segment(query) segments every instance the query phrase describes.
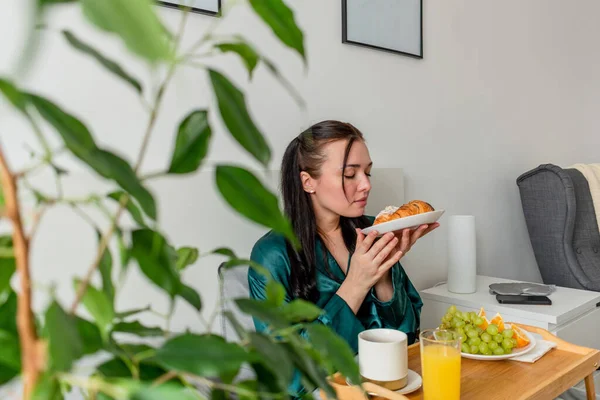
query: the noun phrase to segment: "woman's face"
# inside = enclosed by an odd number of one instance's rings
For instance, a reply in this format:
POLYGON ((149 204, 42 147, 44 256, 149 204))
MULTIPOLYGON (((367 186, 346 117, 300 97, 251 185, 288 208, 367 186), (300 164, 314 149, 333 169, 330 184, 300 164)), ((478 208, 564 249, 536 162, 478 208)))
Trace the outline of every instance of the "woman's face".
POLYGON ((347 143, 346 139, 327 143, 323 148, 325 160, 322 164, 319 177, 313 178, 304 172, 303 181, 305 188, 308 192, 314 191, 312 197, 315 213, 335 214, 346 217, 357 217, 363 215, 371 188, 370 175, 372 163, 367 146, 362 140, 356 140, 351 147, 345 166, 344 165, 344 156, 347 143), (344 177, 344 186, 342 186, 342 173, 344 177))

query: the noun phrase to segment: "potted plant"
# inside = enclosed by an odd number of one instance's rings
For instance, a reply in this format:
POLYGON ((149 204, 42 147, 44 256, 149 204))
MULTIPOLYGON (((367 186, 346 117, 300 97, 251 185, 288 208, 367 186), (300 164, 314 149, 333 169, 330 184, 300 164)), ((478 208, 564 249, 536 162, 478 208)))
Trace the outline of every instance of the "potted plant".
MULTIPOLYGON (((136 267, 173 302, 179 297, 200 311, 202 306, 201 295, 183 281, 181 271, 195 262, 200 252, 192 247, 175 248, 160 228, 155 197, 146 185, 153 177, 195 173, 208 153, 212 135, 208 114, 219 114, 232 137, 265 168, 271 161, 270 148, 247 109, 243 92, 222 72, 200 65, 201 73, 208 73, 217 108, 198 108, 183 116, 173 135, 174 150, 167 168, 158 174, 147 174, 142 165, 169 84, 178 67, 214 53, 230 52, 238 56, 250 73, 262 62, 295 95, 290 85, 282 79, 274 63, 256 50, 243 36, 218 37, 210 31, 185 50, 180 42, 189 10, 183 9, 181 25, 173 34, 161 23, 151 0, 36 0, 37 23, 31 39, 44 27, 45 12, 63 2, 81 10, 87 22, 122 42, 131 53, 145 62, 158 78, 156 91, 144 86, 136 75, 71 31, 63 30, 60 35, 76 50, 92 58, 139 95, 148 108, 148 127, 140 134, 141 150, 136 160, 127 160, 96 143, 90 127, 76 117, 76 105, 62 104, 22 87, 13 76, 0 76, 0 97, 29 124, 43 152, 37 153, 31 166, 19 171, 13 169, 5 156, 9 150, 0 142, 0 218, 8 222, 9 230, 0 234, 0 384, 21 383, 23 399, 59 399, 78 391, 87 399, 205 399, 201 387, 209 388, 212 397, 221 398, 233 393, 242 398, 287 398, 287 387, 295 370, 299 370, 308 392, 318 388, 335 397, 326 377, 336 370, 358 382, 358 370, 348 345, 325 326, 309 323, 322 312, 315 305, 299 300, 283 304, 283 287, 271 280, 263 268, 223 247, 212 251, 224 257, 229 267, 248 264, 268 277, 268 300, 237 299, 237 305, 244 311, 268 322, 272 330, 267 334, 245 331, 231 314, 226 313, 242 339, 239 343, 226 342, 221 336, 202 332, 170 332, 164 327, 145 327, 135 316, 146 309, 122 310, 115 307, 115 294, 121 289, 116 279, 127 267, 136 267), (98 230, 98 245, 91 265, 82 266, 84 274, 73 277, 74 300, 70 305, 53 298, 40 314, 33 311, 30 259, 32 239, 48 208, 66 204, 98 230), (61 183, 68 171, 55 160, 58 152, 68 153, 110 186, 111 190, 74 199, 62 190, 61 183), (28 176, 44 169, 52 173, 56 182, 56 194, 48 194, 28 184, 28 176), (97 207, 106 216, 108 228, 101 231, 80 207, 97 207), (257 377, 241 382, 235 379, 242 364, 250 365, 257 377), (128 213, 136 225, 132 230, 122 224, 123 215, 128 213), (59 138, 62 145, 57 150, 49 144, 48 134, 59 138), (77 367, 85 360, 93 365, 91 372, 83 373, 77 367), (22 200, 24 192, 37 200, 33 206, 22 200), (141 340, 148 336, 161 339, 154 346, 141 340), (29 224, 24 218, 24 213, 33 211, 35 216, 29 224), (119 254, 111 254, 110 243, 119 248, 119 254), (101 285, 93 285, 93 277, 100 277, 101 285), (83 307, 92 318, 81 316, 83 307), (41 121, 51 128, 42 130, 41 121), (104 355, 94 364, 97 354, 104 355)), ((276 196, 263 186, 260 178, 241 166, 216 165, 215 178, 220 194, 235 211, 260 224, 280 232, 296 243, 290 224, 278 207, 276 196)), ((251 8, 282 42, 306 61, 303 34, 295 22, 293 13, 282 0, 249 0, 251 8)), ((31 59, 34 40, 27 41, 24 61, 31 59)))

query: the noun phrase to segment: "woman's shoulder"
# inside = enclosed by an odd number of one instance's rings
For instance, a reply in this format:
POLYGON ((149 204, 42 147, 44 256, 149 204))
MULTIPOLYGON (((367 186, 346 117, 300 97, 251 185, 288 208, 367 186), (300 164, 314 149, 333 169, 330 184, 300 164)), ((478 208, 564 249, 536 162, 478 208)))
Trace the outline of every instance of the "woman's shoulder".
POLYGON ((283 235, 280 234, 273 231, 270 231, 257 240, 252 249, 251 256, 251 260, 263 266, 270 272, 272 276, 282 278, 289 275, 290 269, 290 264, 286 246, 286 241, 283 235))

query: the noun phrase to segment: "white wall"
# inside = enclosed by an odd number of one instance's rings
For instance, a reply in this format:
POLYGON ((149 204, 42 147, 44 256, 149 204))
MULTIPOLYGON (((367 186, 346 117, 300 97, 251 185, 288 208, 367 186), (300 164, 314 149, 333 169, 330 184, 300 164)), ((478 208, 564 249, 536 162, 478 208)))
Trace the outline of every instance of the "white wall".
MULTIPOLYGON (((597 162, 600 139, 596 109, 600 104, 600 55, 598 49, 600 4, 594 0, 580 0, 575 4, 558 0, 502 1, 425 1, 424 29, 425 57, 421 60, 341 44, 341 1, 331 0, 293 1, 297 19, 304 30, 309 63, 307 71, 293 52, 281 46, 245 6, 235 7, 217 30, 223 33, 241 32, 273 59, 306 99, 307 108, 303 112, 262 67, 249 84, 243 66, 232 56, 223 56, 214 64, 231 75, 246 91, 251 110, 274 150, 274 165, 276 169, 287 142, 310 124, 323 119, 339 119, 352 122, 365 133, 376 166, 403 168, 406 199, 422 198, 451 214, 468 213, 477 216, 479 272, 500 277, 539 281, 540 277, 528 239, 515 180, 521 173, 547 161, 564 166, 577 162, 597 162)), ((132 91, 96 66, 90 59, 74 53, 54 30, 43 38, 37 64, 24 82, 27 86, 48 95, 86 121, 101 144, 115 148, 132 160, 136 154, 147 117, 132 91)), ((204 173, 188 177, 160 180, 152 185, 160 203, 161 224, 176 245, 197 245, 203 250, 226 244, 246 255, 263 229, 246 223, 231 213, 219 224, 207 224, 209 213, 227 209, 217 201, 213 185, 204 173), (239 225, 247 233, 234 242, 229 241, 239 225)), ((66 222, 79 220, 58 209, 46 219, 33 253, 36 278, 42 281, 59 280, 63 298, 71 299, 70 285, 64 278, 76 272, 81 275, 89 263, 95 240, 91 232, 67 238, 66 222)), ((179 71, 169 92, 143 168, 149 171, 160 169, 168 162, 175 126, 188 110, 211 103, 204 73, 188 68, 179 71)), ((444 226, 415 246, 403 264, 417 287, 422 289, 445 279, 445 231, 444 226)), ((125 67, 148 82, 142 63, 125 56, 120 45, 86 26, 75 8, 66 7, 52 14, 50 26, 56 29, 67 27, 102 48, 107 54, 124 60, 125 67)), ((21 48, 25 9, 21 0, 7 0, 0 15, 0 73, 8 73, 21 48)), ((0 111, 0 138, 15 166, 27 163, 22 144, 27 138, 25 124, 3 107, 0 111)), ((219 260, 210 256, 186 272, 187 281, 202 292, 208 309, 214 304, 216 266, 219 260)), ((218 117, 212 116, 216 133, 209 164, 219 161, 252 162, 225 133, 218 117)), ((140 277, 133 276, 127 286, 130 290, 120 301, 123 307, 152 301, 164 313, 166 305, 140 277)), ((189 21, 185 37, 186 46, 193 42, 215 18, 194 14, 189 21)), ((180 306, 173 327, 200 326, 185 305, 180 306)), ((182 13, 161 8, 161 15, 169 26, 175 27, 182 13)), ((79 190, 91 184, 84 175, 72 177, 71 187, 79 190)))

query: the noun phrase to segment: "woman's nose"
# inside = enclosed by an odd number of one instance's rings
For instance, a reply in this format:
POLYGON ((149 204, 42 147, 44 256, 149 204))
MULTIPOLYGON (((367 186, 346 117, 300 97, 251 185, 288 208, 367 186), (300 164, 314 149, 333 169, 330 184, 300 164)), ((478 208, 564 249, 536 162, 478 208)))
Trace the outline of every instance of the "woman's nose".
POLYGON ((360 191, 370 191, 371 187, 370 180, 368 176, 364 175, 364 176, 360 183, 359 188, 360 191))

